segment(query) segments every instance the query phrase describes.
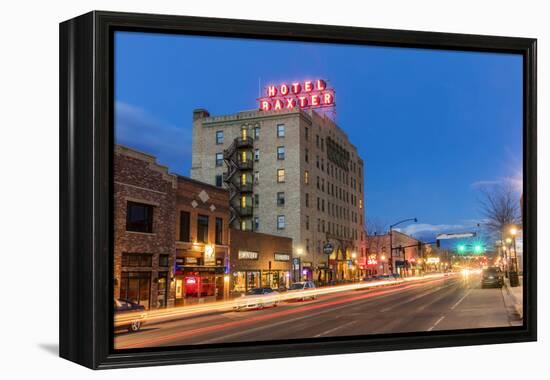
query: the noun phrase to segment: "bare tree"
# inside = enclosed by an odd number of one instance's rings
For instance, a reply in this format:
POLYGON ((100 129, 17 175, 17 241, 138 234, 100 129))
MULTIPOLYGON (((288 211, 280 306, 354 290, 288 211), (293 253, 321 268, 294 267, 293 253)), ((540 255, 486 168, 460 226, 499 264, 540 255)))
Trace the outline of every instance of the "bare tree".
POLYGON ((496 185, 488 188, 481 189, 480 207, 482 213, 486 219, 485 226, 490 233, 501 233, 507 226, 521 223, 520 206, 519 198, 516 193, 510 185, 496 185))
POLYGON ((389 229, 389 228, 388 224, 383 221, 379 218, 370 218, 366 220, 366 230, 368 235, 383 235, 387 233, 389 229))

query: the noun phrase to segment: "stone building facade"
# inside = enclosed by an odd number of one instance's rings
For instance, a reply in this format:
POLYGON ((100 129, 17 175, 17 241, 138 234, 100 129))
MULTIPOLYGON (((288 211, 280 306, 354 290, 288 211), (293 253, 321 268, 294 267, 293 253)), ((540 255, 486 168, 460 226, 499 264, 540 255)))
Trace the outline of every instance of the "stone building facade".
POLYGON ((207 110, 195 110, 193 117, 193 147, 191 177, 210 184, 226 188, 230 191, 231 226, 238 229, 288 237, 293 240, 293 256, 300 260, 300 273, 305 272, 307 278, 322 281, 351 279, 354 275, 352 259, 362 255, 361 243, 364 238, 364 167, 355 147, 349 140, 344 131, 329 118, 315 112, 295 109, 284 111, 246 111, 224 116, 210 116, 207 110), (335 248, 331 257, 323 253, 323 245, 330 241, 335 248))

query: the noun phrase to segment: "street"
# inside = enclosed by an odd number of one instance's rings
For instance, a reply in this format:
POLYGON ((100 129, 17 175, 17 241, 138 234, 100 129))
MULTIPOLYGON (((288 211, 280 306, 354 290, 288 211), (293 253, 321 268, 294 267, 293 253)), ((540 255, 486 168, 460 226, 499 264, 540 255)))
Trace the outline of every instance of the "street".
POLYGON ((138 333, 116 333, 115 338, 116 349, 197 344, 206 344, 320 337, 343 336, 473 328, 504 327, 521 324, 521 320, 505 303, 503 290, 498 288, 480 289, 480 275, 463 276, 456 274, 447 277, 431 278, 367 289, 343 291, 319 296, 314 300, 296 302, 286 301, 277 306, 260 310, 212 312, 187 316, 174 320, 146 323, 138 333))

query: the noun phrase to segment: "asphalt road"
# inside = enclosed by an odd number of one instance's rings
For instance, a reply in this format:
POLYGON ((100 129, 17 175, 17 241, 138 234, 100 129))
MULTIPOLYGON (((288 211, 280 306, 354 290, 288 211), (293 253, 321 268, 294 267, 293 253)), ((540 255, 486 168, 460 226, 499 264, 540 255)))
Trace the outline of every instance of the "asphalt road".
POLYGON ((358 291, 349 291, 320 296, 316 300, 297 302, 283 302, 276 307, 259 310, 221 312, 205 315, 197 315, 167 322, 145 324, 138 333, 116 333, 115 338, 115 348, 130 348, 271 340, 405 332, 512 326, 522 323, 505 306, 502 289, 481 289, 479 275, 471 275, 467 278, 457 275, 448 277, 358 291))

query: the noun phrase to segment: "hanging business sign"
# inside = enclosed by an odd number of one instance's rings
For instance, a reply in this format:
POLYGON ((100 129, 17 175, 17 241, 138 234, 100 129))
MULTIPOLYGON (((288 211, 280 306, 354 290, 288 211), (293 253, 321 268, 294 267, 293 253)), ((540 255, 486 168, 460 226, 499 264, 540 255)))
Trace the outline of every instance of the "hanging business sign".
POLYGON ((334 97, 335 93, 334 89, 328 87, 326 81, 321 79, 315 80, 308 80, 300 82, 283 83, 279 85, 271 85, 267 86, 265 96, 258 98, 259 104, 260 111, 276 111, 297 109, 305 109, 330 107, 335 105, 334 97))

